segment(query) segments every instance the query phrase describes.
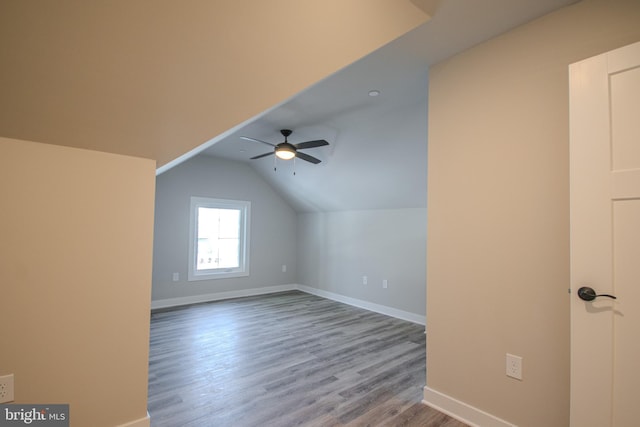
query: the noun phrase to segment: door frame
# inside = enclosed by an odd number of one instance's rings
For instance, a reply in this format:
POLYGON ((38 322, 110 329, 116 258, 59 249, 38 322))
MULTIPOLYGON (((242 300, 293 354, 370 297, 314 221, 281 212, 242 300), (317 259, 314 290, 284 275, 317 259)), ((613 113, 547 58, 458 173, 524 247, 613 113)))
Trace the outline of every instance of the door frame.
POLYGON ((612 390, 614 370, 613 336, 615 301, 605 298, 589 302, 582 301, 575 293, 582 286, 591 286, 599 293, 613 293, 613 235, 611 227, 612 221, 612 188, 615 178, 611 165, 611 131, 609 102, 610 96, 609 77, 613 74, 640 66, 640 49, 639 42, 569 65, 570 85, 570 293, 571 322, 570 391, 570 427, 603 427, 612 425, 613 397, 612 390))

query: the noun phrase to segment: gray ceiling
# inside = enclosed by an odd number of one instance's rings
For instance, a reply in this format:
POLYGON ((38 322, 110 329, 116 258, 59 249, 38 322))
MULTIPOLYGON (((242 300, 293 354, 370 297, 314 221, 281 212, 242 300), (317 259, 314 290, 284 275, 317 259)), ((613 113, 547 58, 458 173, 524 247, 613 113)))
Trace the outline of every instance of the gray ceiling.
MULTIPOLYGON (((429 66, 553 10, 577 2, 572 0, 440 0, 435 17, 427 23, 249 122, 210 142, 211 146, 200 155, 215 156, 248 163, 299 212, 320 211, 386 209, 426 207, 427 179, 427 122, 428 70, 429 66), (274 143, 284 141, 279 132, 283 128, 292 129, 291 143, 325 138, 331 145, 303 151, 322 160, 321 164, 315 165, 302 161, 274 161, 274 155, 253 161, 248 158, 270 151, 267 145, 243 140, 238 136, 247 136, 274 143), (369 90, 380 90, 380 96, 369 97, 369 90)), ((296 61, 293 54, 289 61, 296 61)))

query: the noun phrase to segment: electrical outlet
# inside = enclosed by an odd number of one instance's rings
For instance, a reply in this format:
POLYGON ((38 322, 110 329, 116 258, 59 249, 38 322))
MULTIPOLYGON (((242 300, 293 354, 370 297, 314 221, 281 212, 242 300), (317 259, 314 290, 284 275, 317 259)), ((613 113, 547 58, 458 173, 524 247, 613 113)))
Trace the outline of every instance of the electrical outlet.
POLYGON ((172 280, 175 282, 179 281, 180 277, 179 278, 179 274, 178 272, 174 272, 172 275, 172 280))
POLYGON ((522 380, 522 357, 517 356, 507 353, 506 356, 506 375, 515 379, 522 380))
POLYGON ((287 267, 284 263, 282 266, 282 272, 285 273, 287 272, 287 267))
POLYGON ((385 289, 389 288, 388 287, 388 280, 386 279, 385 278, 382 282, 382 287, 385 289))
POLYGON ((8 374, 10 375, 0 376, 0 403, 10 402, 14 400, 14 378, 13 374, 8 374))
POLYGON ((368 281, 368 280, 367 276, 363 276, 362 279, 362 281, 363 285, 367 285, 368 281))

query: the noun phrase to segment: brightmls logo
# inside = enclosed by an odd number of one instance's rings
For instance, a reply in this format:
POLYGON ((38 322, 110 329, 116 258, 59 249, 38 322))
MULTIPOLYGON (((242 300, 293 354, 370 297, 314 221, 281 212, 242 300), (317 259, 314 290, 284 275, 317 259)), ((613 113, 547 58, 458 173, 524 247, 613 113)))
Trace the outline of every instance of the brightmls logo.
POLYGON ((27 426, 50 427, 69 427, 69 404, 41 405, 10 404, 8 405, 0 405, 0 427, 11 426, 27 426))

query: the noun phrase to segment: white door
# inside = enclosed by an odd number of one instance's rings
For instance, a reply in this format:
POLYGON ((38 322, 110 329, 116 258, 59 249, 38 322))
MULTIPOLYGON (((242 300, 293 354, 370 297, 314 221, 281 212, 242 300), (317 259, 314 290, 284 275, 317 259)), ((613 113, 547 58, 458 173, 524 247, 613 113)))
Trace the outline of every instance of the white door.
POLYGON ((570 65, 571 255, 571 427, 630 427, 640 425, 640 279, 640 42, 570 65), (609 294, 618 298, 599 296, 587 302, 577 295, 582 286, 592 288, 596 294, 609 294))

